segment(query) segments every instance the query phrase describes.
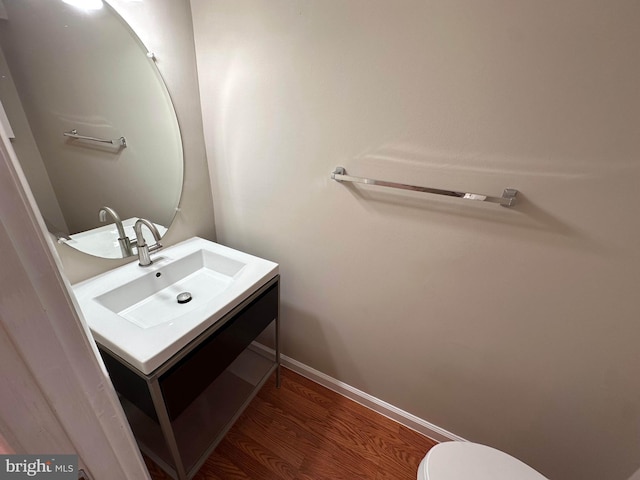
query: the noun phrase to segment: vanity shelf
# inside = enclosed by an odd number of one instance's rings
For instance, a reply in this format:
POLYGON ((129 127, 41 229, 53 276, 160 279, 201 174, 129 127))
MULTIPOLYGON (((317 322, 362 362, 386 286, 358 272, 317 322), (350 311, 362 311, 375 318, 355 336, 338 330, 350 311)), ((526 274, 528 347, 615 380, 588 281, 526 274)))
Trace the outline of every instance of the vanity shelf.
POLYGON ((270 376, 276 371, 276 384, 280 383, 279 315, 279 276, 275 276, 220 320, 214 324, 150 374, 143 373, 104 346, 97 344, 137 441, 141 450, 172 477, 181 480, 191 479, 270 376), (271 327, 274 331, 276 352, 270 356, 261 349, 255 349, 250 345, 261 333, 271 327))

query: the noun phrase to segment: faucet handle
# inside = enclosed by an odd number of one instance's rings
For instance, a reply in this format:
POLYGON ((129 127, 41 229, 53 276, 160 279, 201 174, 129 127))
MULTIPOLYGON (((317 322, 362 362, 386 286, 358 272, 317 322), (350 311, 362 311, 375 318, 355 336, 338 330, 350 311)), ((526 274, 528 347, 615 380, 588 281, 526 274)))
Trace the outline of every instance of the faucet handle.
POLYGON ((154 252, 163 248, 163 245, 160 243, 158 242, 153 245, 148 247, 148 250, 151 254, 151 252, 154 252))

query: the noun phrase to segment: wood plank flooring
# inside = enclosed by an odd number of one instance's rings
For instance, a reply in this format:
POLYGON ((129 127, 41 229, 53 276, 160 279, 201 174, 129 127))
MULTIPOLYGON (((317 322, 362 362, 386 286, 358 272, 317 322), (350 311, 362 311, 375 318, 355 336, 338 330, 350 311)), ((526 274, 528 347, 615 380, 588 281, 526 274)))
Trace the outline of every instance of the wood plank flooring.
MULTIPOLYGON (((418 464, 435 442, 283 367, 281 389, 275 389, 275 378, 269 380, 193 479, 196 480, 351 480, 356 479, 379 480, 415 480, 418 464)), ((168 476, 150 461, 146 461, 153 480, 170 480, 168 476)))

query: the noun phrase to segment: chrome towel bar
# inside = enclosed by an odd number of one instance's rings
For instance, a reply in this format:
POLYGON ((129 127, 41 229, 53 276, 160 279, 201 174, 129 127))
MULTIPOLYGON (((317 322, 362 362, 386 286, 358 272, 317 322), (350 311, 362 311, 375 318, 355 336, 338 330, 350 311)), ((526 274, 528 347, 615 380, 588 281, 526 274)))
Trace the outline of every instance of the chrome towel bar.
POLYGON ((379 180, 351 176, 347 175, 344 167, 337 167, 331 174, 331 178, 339 182, 349 182, 380 186, 413 191, 460 198, 466 200, 480 201, 500 204, 501 206, 508 207, 515 205, 518 190, 510 188, 505 188, 501 197, 497 197, 480 194, 416 186, 379 180))
POLYGON ((79 135, 76 129, 67 132, 63 132, 63 135, 75 139, 86 140, 98 142, 102 143, 106 143, 123 147, 123 148, 127 147, 127 143, 125 137, 123 136, 119 138, 111 140, 109 139, 103 139, 94 137, 79 135))

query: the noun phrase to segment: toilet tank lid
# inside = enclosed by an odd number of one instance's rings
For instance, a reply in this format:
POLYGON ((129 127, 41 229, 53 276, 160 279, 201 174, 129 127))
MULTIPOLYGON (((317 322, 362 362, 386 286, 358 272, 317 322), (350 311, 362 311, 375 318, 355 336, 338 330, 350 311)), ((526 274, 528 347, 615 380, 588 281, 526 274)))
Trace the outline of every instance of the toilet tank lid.
POLYGON ((519 460, 505 453, 491 447, 471 442, 459 442, 455 441, 438 444, 430 450, 421 466, 424 470, 418 478, 426 480, 548 480, 538 472, 519 460))

